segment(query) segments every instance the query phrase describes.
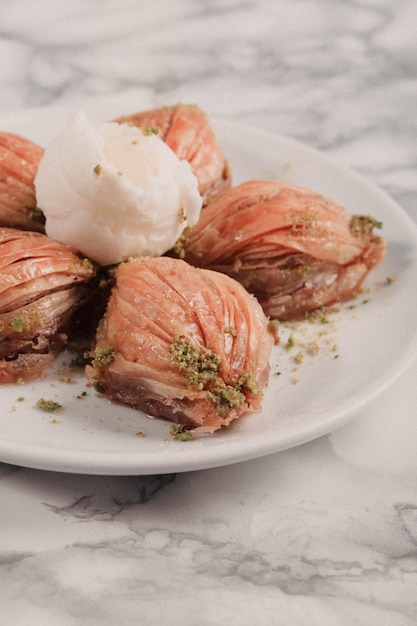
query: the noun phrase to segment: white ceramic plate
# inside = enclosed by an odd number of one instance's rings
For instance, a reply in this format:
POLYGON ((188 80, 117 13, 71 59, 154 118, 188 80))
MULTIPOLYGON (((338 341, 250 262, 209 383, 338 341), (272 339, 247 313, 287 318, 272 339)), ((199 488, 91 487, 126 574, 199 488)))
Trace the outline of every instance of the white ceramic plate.
MULTIPOLYGON (((170 423, 149 418, 137 411, 110 403, 85 386, 84 376, 72 375, 65 383, 65 364, 70 362, 72 356, 65 355, 59 360, 56 373, 43 381, 33 384, 4 386, 1 390, 0 461, 36 468, 77 473, 124 475, 179 472, 219 466, 250 459, 295 446, 329 432, 353 418, 358 409, 392 383, 411 361, 417 345, 417 230, 413 222, 395 202, 356 173, 345 170, 320 153, 294 140, 242 125, 218 120, 213 123, 224 151, 233 169, 235 183, 251 178, 274 178, 310 187, 344 205, 353 213, 369 213, 383 222, 383 236, 389 240, 387 256, 381 265, 367 280, 367 292, 339 312, 331 315, 330 323, 281 328, 282 344, 274 350, 271 376, 262 412, 240 420, 229 430, 188 442, 171 441, 169 434, 170 423), (33 408, 39 398, 57 401, 63 406, 59 413, 51 415, 33 408), (297 346, 287 351, 284 346, 290 334, 294 336, 297 346)), ((43 108, 25 111, 0 118, 0 128, 21 134, 43 145, 69 121, 72 110, 43 108)), ((108 119, 118 112, 93 111, 88 111, 93 122, 108 119)))

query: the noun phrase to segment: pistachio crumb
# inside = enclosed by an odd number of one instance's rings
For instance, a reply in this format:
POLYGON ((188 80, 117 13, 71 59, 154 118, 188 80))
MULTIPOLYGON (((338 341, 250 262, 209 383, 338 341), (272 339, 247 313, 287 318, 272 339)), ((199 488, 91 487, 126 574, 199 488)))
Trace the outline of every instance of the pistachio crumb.
POLYGON ((36 402, 35 407, 45 412, 52 413, 56 412, 58 409, 62 408, 60 404, 58 402, 51 400, 46 400, 42 398, 36 402))
POLYGON ((159 133, 159 129, 157 126, 153 125, 146 127, 141 127, 142 134, 146 136, 151 135, 156 135, 159 133))
POLYGON ((300 364, 304 362, 305 355, 303 351, 299 351, 294 357, 294 361, 298 364, 300 364))
POLYGON ((174 338, 170 348, 173 359, 177 364, 181 372, 184 373, 191 386, 202 389, 206 383, 213 380, 218 376, 220 368, 220 357, 210 349, 193 343, 182 336, 176 335, 174 338))
POLYGON ((22 317, 13 317, 10 322, 10 325, 13 330, 19 333, 23 331, 26 323, 24 318, 22 317))
POLYGON ((190 430, 185 426, 181 424, 172 424, 170 428, 170 435, 172 440, 181 441, 189 441, 193 439, 193 436, 190 430))
POLYGON ((219 356, 212 350, 191 341, 180 335, 176 335, 170 347, 172 358, 186 378, 188 385, 199 391, 205 391, 207 400, 215 404, 217 412, 221 415, 225 415, 235 407, 243 405, 246 401, 245 392, 256 394, 258 390, 257 382, 253 376, 247 372, 242 372, 239 378, 229 384, 225 382, 220 373, 221 361, 219 356))
POLYGON ((172 249, 172 251, 178 258, 183 259, 185 258, 185 247, 186 239, 184 235, 180 235, 180 236, 175 243, 172 249))
POLYGON ((372 234, 373 228, 381 229, 383 225, 381 221, 376 220, 376 219, 369 215, 353 215, 349 223, 349 228, 352 235, 356 237, 363 236, 368 236, 372 234))
POLYGON ((93 386, 95 390, 98 395, 103 395, 105 391, 103 385, 98 382, 95 382, 94 381, 93 386))
POLYGON ((285 345, 285 349, 289 351, 290 350, 295 346, 295 340, 293 335, 290 335, 285 345))

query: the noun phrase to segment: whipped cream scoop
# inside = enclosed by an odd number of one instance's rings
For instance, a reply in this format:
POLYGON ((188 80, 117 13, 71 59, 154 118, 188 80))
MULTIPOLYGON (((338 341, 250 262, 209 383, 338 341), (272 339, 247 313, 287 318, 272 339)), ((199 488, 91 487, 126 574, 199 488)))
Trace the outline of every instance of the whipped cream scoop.
POLYGON ((102 265, 116 264, 137 256, 159 256, 171 249, 186 227, 195 225, 199 219, 202 203, 197 179, 187 161, 179 159, 169 146, 151 130, 114 122, 106 123, 96 127, 90 124, 84 112, 78 112, 64 130, 54 137, 46 147, 35 180, 36 200, 46 219, 45 232, 51 237, 76 248, 86 256, 102 265))

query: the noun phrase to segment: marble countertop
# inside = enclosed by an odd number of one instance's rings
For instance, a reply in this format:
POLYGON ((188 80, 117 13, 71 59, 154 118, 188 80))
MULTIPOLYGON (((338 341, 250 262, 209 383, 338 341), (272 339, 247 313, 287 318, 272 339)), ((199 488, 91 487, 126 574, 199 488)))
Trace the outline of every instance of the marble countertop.
MULTIPOLYGON (((58 473, 0 464, 0 623, 15 626, 101 626, 151 624, 187 625, 384 626, 411 626, 417 622, 417 365, 415 361, 393 385, 355 415, 355 420, 332 433, 298 447, 257 459, 220 468, 153 476, 94 476, 58 473)), ((0 29, 0 117, 32 106, 86 106, 94 102, 110 103, 123 112, 179 102, 196 102, 210 115, 236 120, 299 139, 360 173, 387 192, 417 221, 417 35, 417 4, 412 0, 203 0, 197 3, 190 0, 120 0, 29 3, 25 0, 2 1, 0 29)))

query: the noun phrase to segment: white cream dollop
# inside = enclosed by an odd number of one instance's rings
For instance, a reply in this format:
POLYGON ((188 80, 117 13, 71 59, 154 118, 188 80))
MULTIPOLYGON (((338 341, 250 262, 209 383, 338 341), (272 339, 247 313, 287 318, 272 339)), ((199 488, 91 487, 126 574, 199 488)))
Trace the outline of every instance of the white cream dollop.
POLYGON ((180 159, 155 133, 148 134, 133 126, 110 122, 97 127, 91 125, 83 112, 78 112, 68 126, 47 145, 35 179, 37 204, 46 217, 46 233, 51 237, 76 248, 86 256, 104 266, 122 262, 133 256, 159 256, 171 249, 186 227, 195 225, 200 215, 202 200, 198 190, 198 182, 188 162, 180 159))

